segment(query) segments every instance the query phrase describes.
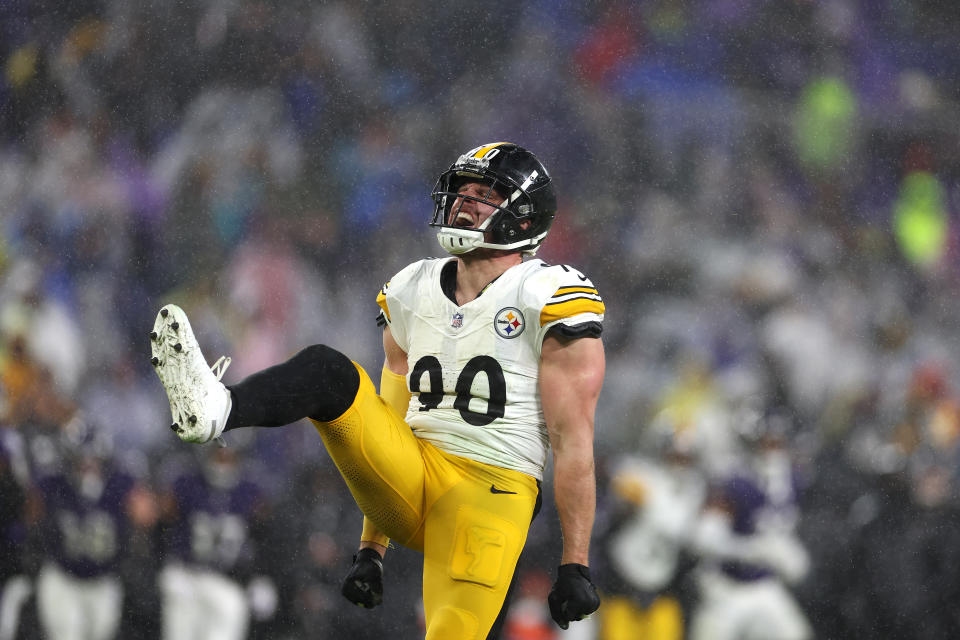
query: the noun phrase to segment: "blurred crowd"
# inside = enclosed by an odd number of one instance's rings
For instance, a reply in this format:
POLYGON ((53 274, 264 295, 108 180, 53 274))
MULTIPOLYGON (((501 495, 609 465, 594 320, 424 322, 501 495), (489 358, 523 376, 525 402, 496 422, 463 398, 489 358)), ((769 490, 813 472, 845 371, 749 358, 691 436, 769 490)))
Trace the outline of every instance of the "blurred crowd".
MULTIPOLYGON (((207 356, 232 355, 227 383, 321 341, 377 371, 382 360, 374 299, 382 283, 410 261, 441 252, 428 227, 432 182, 462 151, 493 140, 511 140, 532 149, 551 171, 561 198, 557 220, 538 258, 573 265, 591 277, 605 299, 608 372, 597 420, 599 507, 592 566, 606 602, 595 617, 561 635, 588 638, 952 638, 960 634, 960 395, 957 339, 960 310, 960 13, 948 0, 495 1, 476 3, 218 0, 201 4, 167 0, 5 0, 0 8, 0 638, 104 638, 215 637, 203 627, 218 615, 239 625, 226 637, 315 638, 416 638, 420 631, 418 559, 401 548, 387 554, 385 605, 371 612, 354 609, 337 593, 358 539, 362 519, 310 425, 230 432, 226 448, 184 446, 168 431, 169 407, 149 364, 148 333, 163 302, 184 306, 207 356), (91 604, 65 605, 79 579, 91 604), (86 635, 60 635, 60 628, 90 628, 86 635)), ((543 604, 560 551, 556 514, 548 507, 533 524, 503 637, 513 640, 560 638, 543 604)))

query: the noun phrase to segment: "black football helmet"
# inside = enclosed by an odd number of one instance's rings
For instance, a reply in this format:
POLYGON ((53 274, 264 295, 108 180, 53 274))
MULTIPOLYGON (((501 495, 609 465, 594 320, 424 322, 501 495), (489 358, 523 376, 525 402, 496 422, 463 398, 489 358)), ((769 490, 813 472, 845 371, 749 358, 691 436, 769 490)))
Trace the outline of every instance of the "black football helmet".
POLYGON ((495 142, 475 148, 460 156, 454 164, 439 177, 432 194, 435 205, 431 226, 439 228, 437 236, 441 245, 451 254, 463 254, 480 247, 534 254, 546 236, 554 219, 557 207, 555 190, 547 170, 534 154, 515 144, 507 142, 495 142), (457 212, 451 210, 458 197, 492 205, 498 209, 476 228, 459 227, 452 224, 457 212), (498 205, 488 200, 469 196, 458 196, 458 187, 467 182, 479 182, 489 185, 504 201, 498 205))

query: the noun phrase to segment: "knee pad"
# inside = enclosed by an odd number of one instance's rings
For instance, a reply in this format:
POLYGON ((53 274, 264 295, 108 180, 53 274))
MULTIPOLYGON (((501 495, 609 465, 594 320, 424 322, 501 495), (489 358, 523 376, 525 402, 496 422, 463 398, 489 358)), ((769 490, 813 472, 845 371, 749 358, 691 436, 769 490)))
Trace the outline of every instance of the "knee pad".
POLYGON ((430 622, 426 635, 425 640, 470 640, 476 638, 479 625, 477 617, 469 611, 460 608, 449 606, 444 606, 437 611, 430 622))
POLYGON ((301 391, 308 394, 312 392, 313 401, 310 406, 308 416, 316 420, 325 421, 331 420, 339 416, 347 410, 355 398, 360 382, 358 372, 353 362, 343 354, 325 345, 317 344, 305 348, 292 358, 290 362, 296 362, 300 370, 299 382, 306 387, 301 391))

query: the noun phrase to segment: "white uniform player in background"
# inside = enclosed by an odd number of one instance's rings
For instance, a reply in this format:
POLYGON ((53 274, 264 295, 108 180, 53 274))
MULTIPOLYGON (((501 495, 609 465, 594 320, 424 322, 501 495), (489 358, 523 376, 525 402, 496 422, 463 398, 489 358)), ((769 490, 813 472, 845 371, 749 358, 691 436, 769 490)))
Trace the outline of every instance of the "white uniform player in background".
POLYGON ((0 427, 0 640, 14 640, 17 636, 22 611, 33 589, 32 580, 24 573, 23 558, 24 543, 27 535, 26 517, 27 488, 30 482, 29 469, 24 453, 23 442, 18 430, 0 427))
POLYGON ((609 593, 602 615, 601 640, 629 637, 633 634, 652 640, 680 640, 685 637, 687 600, 683 582, 691 564, 689 549, 692 534, 707 496, 707 480, 698 468, 695 435, 689 430, 677 434, 670 425, 654 425, 649 438, 643 439, 652 445, 644 454, 624 456, 616 466, 611 483, 614 500, 611 528, 604 549, 610 564, 609 593))

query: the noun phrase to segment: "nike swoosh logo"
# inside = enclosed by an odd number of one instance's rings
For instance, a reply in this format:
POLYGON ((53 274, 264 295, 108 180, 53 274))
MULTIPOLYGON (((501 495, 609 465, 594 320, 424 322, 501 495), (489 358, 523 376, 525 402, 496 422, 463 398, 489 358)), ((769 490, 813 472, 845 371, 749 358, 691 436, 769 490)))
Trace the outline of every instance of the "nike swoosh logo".
POLYGON ((517 492, 510 491, 498 489, 494 486, 496 485, 491 485, 490 490, 491 493, 496 494, 514 494, 514 496, 517 492))

